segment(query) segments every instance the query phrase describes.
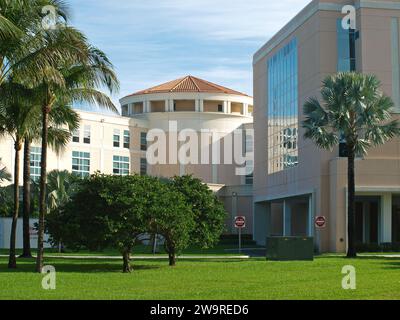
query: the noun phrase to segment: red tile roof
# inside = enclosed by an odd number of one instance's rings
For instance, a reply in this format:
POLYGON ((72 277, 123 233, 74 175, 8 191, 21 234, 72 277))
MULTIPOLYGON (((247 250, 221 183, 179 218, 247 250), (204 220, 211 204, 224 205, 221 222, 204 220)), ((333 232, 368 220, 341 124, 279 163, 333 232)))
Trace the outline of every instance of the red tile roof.
POLYGON ((216 93, 238 95, 244 96, 248 96, 248 95, 207 81, 189 75, 185 77, 168 82, 154 87, 131 94, 130 96, 159 93, 187 92, 206 93, 216 93))

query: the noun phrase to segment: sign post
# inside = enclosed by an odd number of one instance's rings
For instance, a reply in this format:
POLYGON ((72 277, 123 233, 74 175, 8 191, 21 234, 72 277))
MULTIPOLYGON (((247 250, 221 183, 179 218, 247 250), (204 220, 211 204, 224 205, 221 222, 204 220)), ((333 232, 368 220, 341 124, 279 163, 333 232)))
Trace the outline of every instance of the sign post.
POLYGON ((238 230, 239 238, 239 253, 241 253, 242 249, 242 238, 241 240, 242 233, 242 229, 246 227, 246 218, 243 216, 239 216, 235 217, 235 228, 239 229, 238 230))

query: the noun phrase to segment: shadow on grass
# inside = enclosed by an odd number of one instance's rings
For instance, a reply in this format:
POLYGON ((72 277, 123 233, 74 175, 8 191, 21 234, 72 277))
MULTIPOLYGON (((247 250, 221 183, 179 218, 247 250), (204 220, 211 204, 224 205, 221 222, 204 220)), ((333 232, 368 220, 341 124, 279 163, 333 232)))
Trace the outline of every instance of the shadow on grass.
MULTIPOLYGON (((74 261, 74 263, 70 263, 65 261, 61 263, 59 259, 54 259, 45 261, 45 265, 53 265, 56 269, 57 272, 68 273, 88 273, 86 274, 95 273, 122 273, 122 263, 117 263, 114 261, 109 261, 108 264, 105 260, 98 263, 92 262, 82 261, 80 264, 79 261, 74 261)), ((0 274, 27 273, 32 273, 35 269, 35 265, 34 261, 30 263, 25 262, 23 263, 17 263, 17 269, 8 269, 5 263, 0 264, 0 274)), ((136 264, 133 260, 132 263, 133 271, 158 269, 162 267, 157 265, 146 265, 136 264)))

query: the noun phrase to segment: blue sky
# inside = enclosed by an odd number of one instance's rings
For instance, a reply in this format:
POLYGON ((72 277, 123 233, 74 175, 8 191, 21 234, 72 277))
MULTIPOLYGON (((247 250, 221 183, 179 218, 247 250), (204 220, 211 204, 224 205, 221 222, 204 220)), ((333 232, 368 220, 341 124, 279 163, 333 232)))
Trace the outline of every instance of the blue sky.
POLYGON ((107 0, 69 0, 72 11, 72 24, 86 33, 92 43, 107 53, 116 68, 121 84, 121 92, 112 98, 117 102, 120 97, 164 82, 190 74, 252 95, 252 55, 275 33, 311 0, 249 0, 245 1, 227 0, 107 0))

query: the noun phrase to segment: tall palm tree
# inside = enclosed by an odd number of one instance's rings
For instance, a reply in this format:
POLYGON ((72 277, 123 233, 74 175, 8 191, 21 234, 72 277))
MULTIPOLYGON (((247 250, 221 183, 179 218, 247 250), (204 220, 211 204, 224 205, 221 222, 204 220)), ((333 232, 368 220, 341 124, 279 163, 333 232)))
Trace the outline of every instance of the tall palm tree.
MULTIPOLYGON (((79 116, 69 105, 56 105, 51 112, 49 116, 49 143, 51 148, 58 154, 63 151, 64 148, 71 138, 71 133, 79 127, 79 116)), ((31 210, 31 189, 30 166, 30 161, 31 143, 34 141, 40 141, 41 127, 41 123, 35 123, 29 135, 25 137, 24 145, 23 178, 23 252, 20 258, 30 258, 32 257, 30 245, 30 222, 29 222, 31 210)))
POLYGON ((44 218, 47 211, 46 204, 47 153, 48 137, 48 127, 49 115, 54 105, 58 102, 95 104, 102 108, 118 112, 116 107, 108 96, 98 89, 106 89, 111 93, 119 89, 119 83, 111 63, 103 52, 98 49, 91 46, 84 41, 79 42, 79 49, 81 54, 86 54, 86 59, 80 59, 83 57, 79 54, 76 59, 72 59, 63 63, 49 70, 49 74, 62 75, 63 81, 60 85, 57 81, 53 81, 51 76, 44 76, 41 86, 43 100, 42 107, 42 131, 41 135, 42 139, 41 169, 39 209, 39 221, 38 250, 36 268, 37 273, 42 271, 43 263, 44 218))
POLYGON ((381 84, 375 75, 368 75, 352 72, 346 72, 329 76, 325 79, 321 90, 322 102, 320 103, 317 98, 311 98, 304 104, 304 113, 306 118, 303 122, 304 136, 314 141, 319 148, 332 150, 343 138, 346 142, 348 165, 348 248, 347 257, 357 257, 355 243, 355 157, 366 155, 369 148, 383 144, 394 137, 400 135, 399 124, 397 120, 392 120, 391 111, 393 107, 393 101, 380 90, 381 84))
POLYGON ((0 94, 0 135, 8 134, 13 138, 14 142, 15 159, 14 172, 14 208, 10 238, 10 250, 8 267, 12 269, 16 268, 16 258, 15 254, 17 221, 19 216, 19 208, 20 188, 19 184, 20 168, 20 155, 24 139, 32 128, 32 124, 36 124, 40 119, 40 109, 30 107, 27 100, 30 92, 18 84, 13 83, 12 80, 4 84, 4 82, 0 94))

